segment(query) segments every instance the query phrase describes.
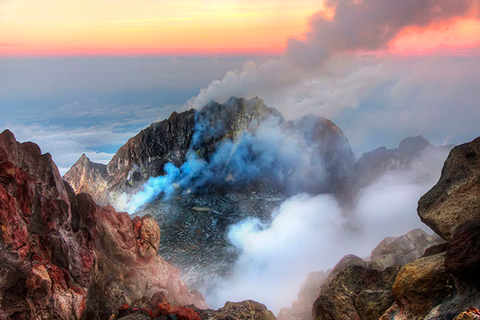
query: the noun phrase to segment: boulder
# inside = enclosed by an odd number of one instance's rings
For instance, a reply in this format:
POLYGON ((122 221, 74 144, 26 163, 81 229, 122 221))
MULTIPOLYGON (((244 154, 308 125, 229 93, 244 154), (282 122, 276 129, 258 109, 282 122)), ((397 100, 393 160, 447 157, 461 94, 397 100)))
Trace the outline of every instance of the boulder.
POLYGON ((318 298, 313 305, 313 318, 316 320, 377 319, 390 307, 394 300, 391 288, 400 267, 392 267, 388 268, 383 271, 376 270, 356 265, 352 265, 339 272, 331 281, 328 285, 324 285, 318 298))
POLYGON ((402 267, 397 276, 392 288, 396 304, 400 310, 399 312, 409 319, 423 319, 432 308, 441 303, 443 299, 451 297, 453 293, 453 282, 451 277, 446 271, 444 265, 445 253, 441 253, 436 255, 420 258, 402 267))
POLYGON ((443 168, 441 177, 437 184, 420 199, 418 205, 418 213, 422 221, 443 238, 448 241, 452 241, 454 235, 457 228, 467 222, 471 221, 480 220, 480 189, 480 137, 471 142, 458 146, 451 150, 450 154, 445 163, 443 168))

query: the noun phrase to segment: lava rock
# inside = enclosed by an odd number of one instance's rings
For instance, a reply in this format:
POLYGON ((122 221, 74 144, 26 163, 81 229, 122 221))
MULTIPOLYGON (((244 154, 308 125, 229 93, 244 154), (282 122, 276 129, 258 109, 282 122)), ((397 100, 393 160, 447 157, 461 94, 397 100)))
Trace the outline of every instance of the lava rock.
POLYGON ((63 182, 56 166, 49 155, 42 155, 39 147, 32 143, 18 143, 11 132, 5 130, 0 136, 0 312, 1 318, 30 319, 107 319, 118 309, 117 305, 163 290, 167 301, 179 304, 194 304, 200 307, 207 307, 201 294, 190 290, 179 277, 178 271, 156 254, 159 246, 160 230, 154 219, 150 217, 139 218, 133 222, 127 213, 118 213, 111 207, 100 207, 86 194, 76 195, 70 186, 63 182))

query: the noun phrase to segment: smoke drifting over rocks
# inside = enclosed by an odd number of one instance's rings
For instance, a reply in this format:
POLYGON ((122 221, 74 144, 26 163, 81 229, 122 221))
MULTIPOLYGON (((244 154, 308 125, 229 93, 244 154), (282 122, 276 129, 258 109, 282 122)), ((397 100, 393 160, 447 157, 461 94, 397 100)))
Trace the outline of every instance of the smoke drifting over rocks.
POLYGON ((257 184, 288 194, 295 194, 306 191, 316 193, 330 191, 348 174, 355 160, 346 139, 340 129, 328 120, 313 116, 305 117, 287 122, 277 110, 268 107, 258 98, 247 101, 240 99, 232 98, 223 105, 212 103, 195 113, 195 125, 189 149, 186 154, 186 160, 179 168, 170 162, 164 165, 165 175, 149 178, 142 191, 133 196, 128 211, 133 214, 136 209, 160 196, 168 200, 174 195, 197 193, 205 193, 209 191, 237 190, 257 184))
POLYGON ((294 300, 304 279, 310 271, 330 269, 343 255, 352 253, 362 257, 370 257, 370 251, 386 236, 398 236, 415 228, 422 228, 432 233, 427 227, 421 223, 416 213, 417 201, 439 178, 443 163, 450 148, 435 148, 431 146, 420 151, 408 166, 395 166, 395 160, 389 170, 369 184, 360 189, 353 208, 344 209, 337 198, 331 194, 311 195, 303 193, 287 199, 274 214, 273 222, 268 227, 257 219, 247 219, 230 227, 228 234, 229 241, 243 252, 237 261, 232 276, 219 284, 214 292, 207 295, 207 301, 214 306, 220 305, 226 300, 242 300, 248 298, 263 302, 275 312, 288 305, 294 300))

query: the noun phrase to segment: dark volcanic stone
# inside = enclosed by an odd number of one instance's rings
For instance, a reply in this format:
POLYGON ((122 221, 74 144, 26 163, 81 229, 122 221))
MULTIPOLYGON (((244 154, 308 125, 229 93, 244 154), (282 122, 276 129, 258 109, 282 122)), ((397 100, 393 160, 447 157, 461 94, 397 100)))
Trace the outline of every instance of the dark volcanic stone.
POLYGON ((446 252, 445 265, 446 270, 458 278, 469 283, 480 285, 480 221, 471 221, 473 222, 468 222, 457 228, 453 239, 449 244, 446 252))

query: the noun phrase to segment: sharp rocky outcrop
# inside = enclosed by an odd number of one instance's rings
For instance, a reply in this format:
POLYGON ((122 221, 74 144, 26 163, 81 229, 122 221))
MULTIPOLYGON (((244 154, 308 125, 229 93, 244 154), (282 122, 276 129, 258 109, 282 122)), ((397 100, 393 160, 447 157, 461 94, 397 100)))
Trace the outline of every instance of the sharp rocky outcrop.
POLYGON ((177 167, 186 162, 188 154, 195 154, 199 159, 211 162, 219 147, 226 142, 235 142, 244 138, 244 145, 248 143, 248 139, 264 135, 264 145, 257 149, 248 145, 248 161, 260 160, 262 154, 269 143, 282 143, 268 140, 275 134, 282 134, 289 139, 294 138, 296 146, 308 155, 308 163, 295 164, 291 163, 284 164, 275 159, 278 154, 272 154, 271 162, 251 180, 242 171, 242 179, 235 179, 235 172, 231 172, 233 165, 215 169, 221 170, 220 179, 202 185, 202 192, 212 187, 217 194, 222 191, 222 185, 227 185, 229 190, 240 184, 242 189, 260 184, 262 188, 267 186, 283 193, 307 191, 314 193, 337 190, 342 187, 344 180, 352 169, 355 159, 347 139, 341 130, 329 120, 319 117, 310 116, 286 122, 278 111, 265 105, 261 99, 244 100, 233 97, 224 104, 210 103, 201 110, 190 110, 180 113, 175 112, 166 120, 154 123, 131 139, 118 150, 108 165, 93 164, 83 156, 64 176, 77 192, 87 192, 99 203, 103 205, 110 203, 117 208, 125 206, 131 196, 139 191, 148 178, 165 175, 164 164, 171 163, 177 167))
POLYGON ((111 206, 99 207, 87 193, 76 194, 69 184, 63 181, 49 154, 41 154, 40 148, 32 143, 18 143, 11 131, 4 131, 0 137, 0 319, 108 319, 117 312, 119 306, 144 296, 150 296, 160 292, 168 302, 179 305, 193 304, 203 309, 207 306, 201 294, 190 290, 180 278, 177 270, 157 255, 160 238, 160 230, 155 220, 148 216, 132 220, 127 213, 117 213, 111 206))

